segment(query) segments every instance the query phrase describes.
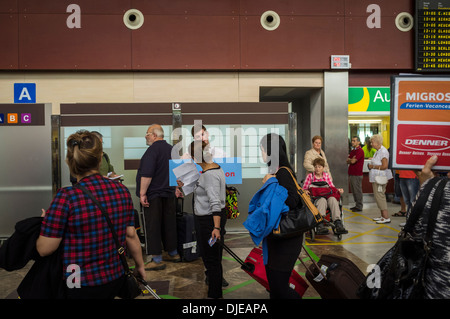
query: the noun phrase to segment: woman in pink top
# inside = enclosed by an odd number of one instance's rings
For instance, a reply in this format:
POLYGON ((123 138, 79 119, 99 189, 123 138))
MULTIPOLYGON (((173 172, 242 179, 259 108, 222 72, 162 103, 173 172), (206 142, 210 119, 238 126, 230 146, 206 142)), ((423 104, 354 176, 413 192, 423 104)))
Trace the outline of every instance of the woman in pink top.
MULTIPOLYGON (((336 198, 331 196, 327 198, 322 197, 316 200, 315 200, 314 204, 318 209, 322 216, 325 216, 327 207, 330 207, 332 221, 335 225, 336 228, 335 231, 336 234, 345 234, 349 232, 344 228, 341 219, 341 213, 338 202, 336 198)), ((303 185, 303 188, 309 196, 309 190, 312 182, 321 181, 326 181, 330 187, 335 187, 329 174, 324 171, 325 162, 324 159, 319 157, 313 160, 314 172, 307 175, 307 176, 303 185)), ((322 224, 318 225, 317 233, 318 235, 327 234, 329 230, 322 224)), ((341 194, 345 191, 341 188, 339 188, 339 193, 341 194)))

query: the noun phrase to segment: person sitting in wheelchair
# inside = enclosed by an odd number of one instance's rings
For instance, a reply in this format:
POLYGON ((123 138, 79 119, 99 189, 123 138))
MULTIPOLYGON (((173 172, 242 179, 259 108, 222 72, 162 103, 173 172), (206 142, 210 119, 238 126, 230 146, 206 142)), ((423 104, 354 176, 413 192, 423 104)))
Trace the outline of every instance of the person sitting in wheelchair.
MULTIPOLYGON (((315 205, 318 209, 322 216, 326 216, 327 206, 331 212, 331 220, 335 226, 334 230, 335 234, 345 234, 349 232, 344 227, 341 218, 341 211, 339 203, 340 195, 345 191, 341 188, 337 189, 334 185, 330 176, 328 173, 324 172, 325 161, 320 157, 313 160, 314 172, 309 174, 308 174, 302 187, 308 195, 310 195, 315 205)), ((318 225, 316 232, 319 235, 328 234, 328 228, 322 223, 318 225)))

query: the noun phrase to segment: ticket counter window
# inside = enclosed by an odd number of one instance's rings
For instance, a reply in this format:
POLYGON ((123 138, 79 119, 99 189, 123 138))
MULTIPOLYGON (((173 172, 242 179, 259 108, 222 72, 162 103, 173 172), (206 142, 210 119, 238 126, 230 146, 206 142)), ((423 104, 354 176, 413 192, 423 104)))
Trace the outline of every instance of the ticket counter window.
MULTIPOLYGON (((209 142, 212 147, 219 148, 226 154, 226 157, 236 157, 241 158, 242 164, 242 178, 262 178, 267 172, 267 165, 262 160, 259 145, 261 138, 269 133, 277 133, 286 139, 286 135, 287 125, 205 125, 209 134, 209 142)), ((183 131, 186 132, 183 136, 185 148, 194 140, 191 134, 192 125, 183 125, 183 131)))
MULTIPOLYGON (((287 125, 277 124, 275 125, 205 125, 209 133, 209 141, 212 146, 219 148, 225 153, 227 157, 236 157, 241 158, 242 164, 242 176, 244 179, 249 178, 262 178, 267 172, 267 165, 262 161, 259 143, 263 136, 269 133, 276 133, 282 136, 286 140, 287 125)), ((145 152, 148 147, 146 144, 145 135, 148 126, 135 126, 131 127, 123 126, 87 126, 85 127, 63 127, 63 134, 64 141, 62 147, 64 151, 63 159, 67 151, 65 142, 70 135, 81 129, 100 132, 103 136, 103 149, 108 155, 115 169, 117 174, 124 174, 125 178, 125 183, 132 187, 134 186, 135 171, 125 170, 123 162, 129 160, 139 160, 145 152)), ((182 137, 183 153, 185 153, 189 145, 193 140, 191 133, 192 125, 182 125, 182 137)), ((173 144, 172 126, 166 125, 162 125, 165 135, 164 139, 170 144, 173 144)), ((63 165, 63 185, 68 185, 68 168, 63 165)))

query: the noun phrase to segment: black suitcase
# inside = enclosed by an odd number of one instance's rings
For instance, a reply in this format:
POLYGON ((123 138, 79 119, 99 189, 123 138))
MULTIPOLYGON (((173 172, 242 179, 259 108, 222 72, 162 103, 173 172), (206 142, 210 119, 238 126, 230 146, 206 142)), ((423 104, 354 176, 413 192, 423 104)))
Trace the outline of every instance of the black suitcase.
POLYGON ((350 260, 344 257, 328 254, 322 255, 317 264, 304 247, 303 248, 313 263, 308 268, 299 257, 299 259, 307 269, 306 278, 323 299, 360 299, 357 295, 357 290, 366 277, 356 265, 350 260))
POLYGON ((193 261, 199 258, 199 251, 197 245, 196 235, 194 221, 194 215, 183 211, 184 198, 178 198, 177 203, 176 215, 177 227, 177 247, 178 253, 182 259, 182 261, 193 261))

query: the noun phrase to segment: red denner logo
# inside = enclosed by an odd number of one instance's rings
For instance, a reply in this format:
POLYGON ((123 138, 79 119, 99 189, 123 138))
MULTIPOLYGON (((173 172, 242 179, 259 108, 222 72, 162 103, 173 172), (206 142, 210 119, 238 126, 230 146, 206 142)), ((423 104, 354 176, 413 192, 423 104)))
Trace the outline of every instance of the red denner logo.
POLYGON ((450 148, 450 139, 446 137, 434 135, 413 135, 415 136, 410 136, 405 139, 401 144, 405 147, 413 150, 420 151, 442 151, 450 148))

